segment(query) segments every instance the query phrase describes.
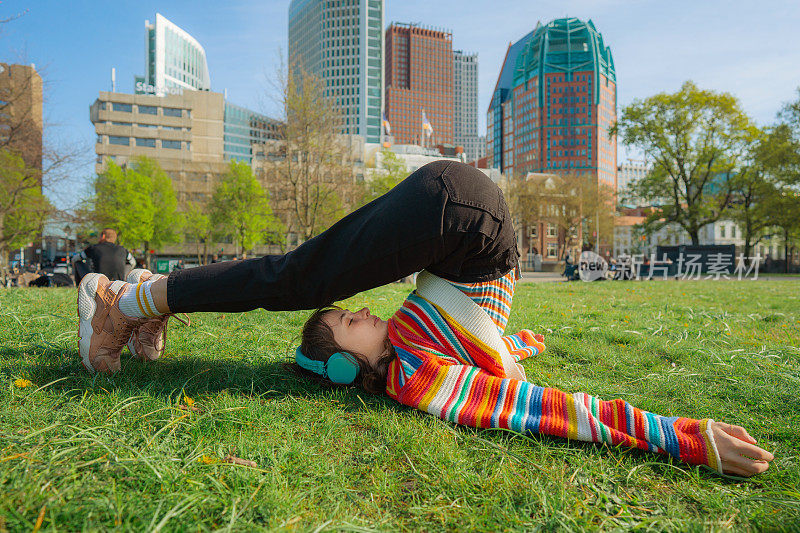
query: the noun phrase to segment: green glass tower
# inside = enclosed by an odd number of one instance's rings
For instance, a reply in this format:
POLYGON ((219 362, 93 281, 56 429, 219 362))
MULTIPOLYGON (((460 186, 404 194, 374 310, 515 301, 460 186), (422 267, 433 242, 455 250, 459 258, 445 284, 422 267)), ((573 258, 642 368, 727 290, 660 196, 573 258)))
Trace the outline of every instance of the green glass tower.
POLYGON ((289 7, 288 24, 288 53, 290 64, 296 62, 324 81, 326 96, 332 100, 341 114, 343 123, 342 133, 362 135, 368 143, 380 143, 384 78, 383 59, 384 55, 383 46, 384 9, 382 0, 292 0, 289 7))

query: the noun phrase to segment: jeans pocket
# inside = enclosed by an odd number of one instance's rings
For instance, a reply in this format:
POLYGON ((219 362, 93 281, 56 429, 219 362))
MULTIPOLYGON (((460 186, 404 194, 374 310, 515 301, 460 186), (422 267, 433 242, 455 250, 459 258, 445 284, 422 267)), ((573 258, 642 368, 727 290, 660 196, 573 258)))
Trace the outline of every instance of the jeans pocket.
POLYGON ((486 212, 499 222, 504 221, 507 210, 505 202, 502 197, 502 193, 498 186, 479 170, 466 164, 453 163, 442 173, 441 177, 451 202, 461 205, 476 208, 486 212))

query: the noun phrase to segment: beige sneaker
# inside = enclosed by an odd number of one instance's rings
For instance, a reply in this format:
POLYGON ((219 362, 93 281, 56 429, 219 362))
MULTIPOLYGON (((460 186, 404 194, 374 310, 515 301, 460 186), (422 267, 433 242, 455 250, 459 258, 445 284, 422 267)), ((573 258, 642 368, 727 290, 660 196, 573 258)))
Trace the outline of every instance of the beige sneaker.
MULTIPOLYGON (((132 355, 140 361, 155 361, 163 355, 165 349, 167 324, 168 319, 173 316, 185 325, 191 325, 188 315, 185 320, 172 314, 168 314, 160 317, 146 319, 145 323, 134 330, 127 345, 132 355)), ((153 275, 151 271, 144 269, 133 269, 127 277, 127 282, 135 285, 149 280, 153 275)))
MULTIPOLYGON (((132 355, 137 359, 141 361, 155 361, 162 355, 165 349, 166 339, 166 328, 169 315, 165 315, 161 317, 145 319, 145 323, 133 331, 127 345, 132 355)), ((134 269, 127 275, 127 282, 135 285, 139 283, 147 281, 153 276, 152 272, 146 269, 134 269)))
POLYGON ((91 373, 116 373, 121 369, 120 354, 134 329, 143 324, 144 320, 124 315, 119 308, 119 301, 123 294, 129 290, 131 286, 123 281, 110 282, 106 275, 91 272, 82 279, 78 289, 79 339, 79 349, 83 365, 91 373))

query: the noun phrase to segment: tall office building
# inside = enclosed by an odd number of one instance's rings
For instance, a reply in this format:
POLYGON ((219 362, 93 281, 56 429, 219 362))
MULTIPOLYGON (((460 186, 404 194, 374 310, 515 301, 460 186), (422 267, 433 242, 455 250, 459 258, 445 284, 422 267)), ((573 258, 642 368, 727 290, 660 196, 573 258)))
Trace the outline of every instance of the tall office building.
POLYGON ((538 24, 535 30, 509 48, 487 116, 487 143, 493 164, 509 175, 524 175, 529 172, 566 173, 590 173, 609 186, 616 187, 616 138, 609 139, 608 132, 616 120, 616 78, 612 55, 592 21, 584 22, 576 18, 555 19, 546 25, 538 24))
POLYGON ((463 147, 465 156, 467 161, 474 161, 483 156, 480 146, 481 141, 478 135, 478 58, 477 54, 467 54, 457 49, 453 54, 453 117, 454 143, 463 147))
POLYGON ((0 147, 9 149, 21 156, 28 167, 42 170, 43 98, 42 80, 34 66, 0 63, 0 147))
POLYGON ((145 22, 145 31, 146 73, 144 77, 135 77, 135 89, 138 94, 174 94, 184 89, 195 90, 211 90, 210 76, 204 49, 196 39, 157 12, 155 23, 145 22))
POLYGON ((454 140, 453 133, 453 64, 452 33, 425 28, 411 24, 392 23, 386 32, 386 114, 396 144, 452 144, 454 140), (428 138, 423 130, 423 112, 430 123, 432 132, 428 138))
POLYGON ((617 189, 621 199, 630 207, 640 206, 644 205, 642 199, 635 195, 631 194, 629 190, 630 186, 634 184, 643 178, 649 173, 651 166, 644 161, 638 160, 626 160, 618 166, 618 174, 617 189))
POLYGON ((288 58, 291 65, 300 65, 308 72, 320 78, 324 84, 326 96, 331 99, 341 116, 343 133, 361 135, 370 143, 379 143, 381 138, 381 121, 383 109, 383 35, 384 13, 383 0, 292 0, 289 7, 288 24, 288 58))
POLYGON ((224 156, 226 160, 235 159, 252 165, 255 146, 259 146, 271 139, 276 139, 280 136, 278 122, 266 116, 229 102, 225 100, 224 117, 224 156))

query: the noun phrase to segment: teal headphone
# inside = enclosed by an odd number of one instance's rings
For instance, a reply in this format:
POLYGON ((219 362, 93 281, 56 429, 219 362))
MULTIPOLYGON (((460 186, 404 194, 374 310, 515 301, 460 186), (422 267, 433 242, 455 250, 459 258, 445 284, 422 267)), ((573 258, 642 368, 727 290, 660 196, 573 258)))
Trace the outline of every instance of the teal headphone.
POLYGON ((354 356, 346 352, 337 352, 333 354, 328 358, 327 362, 312 360, 303 354, 299 345, 296 349, 295 360, 300 367, 315 373, 335 383, 344 385, 353 383, 357 376, 360 370, 360 366, 354 356))

